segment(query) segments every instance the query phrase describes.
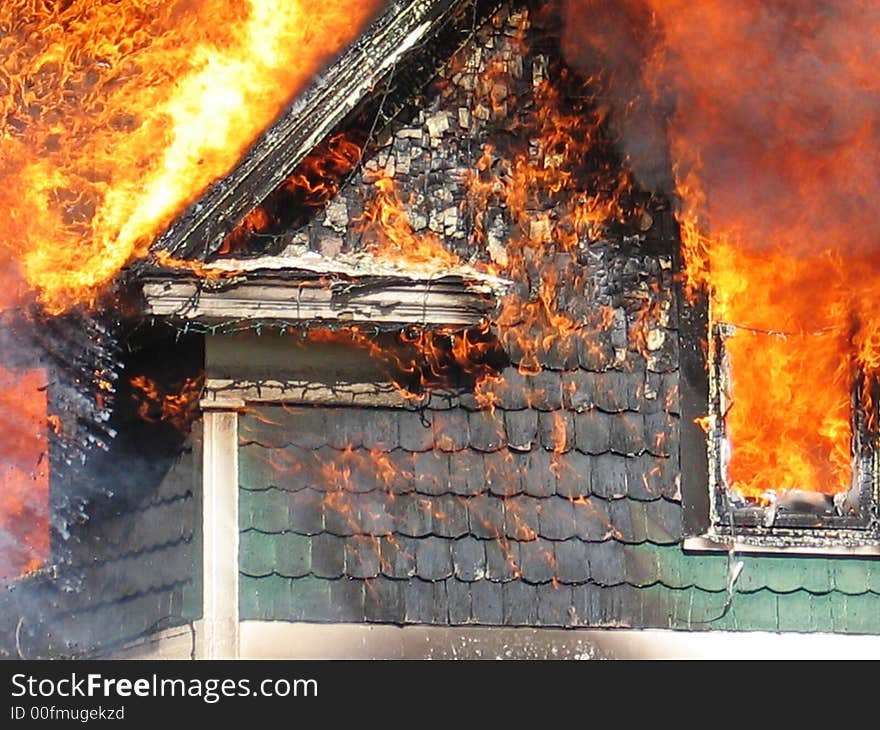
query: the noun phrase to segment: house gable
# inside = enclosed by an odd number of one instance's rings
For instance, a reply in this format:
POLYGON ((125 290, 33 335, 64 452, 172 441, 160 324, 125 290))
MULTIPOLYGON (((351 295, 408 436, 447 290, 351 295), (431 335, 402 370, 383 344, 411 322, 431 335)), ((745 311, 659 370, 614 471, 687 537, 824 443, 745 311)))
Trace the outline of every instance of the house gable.
MULTIPOLYGON (((673 277, 678 240, 675 219, 662 200, 636 205, 647 217, 595 232, 568 249, 552 236, 507 271, 520 305, 545 298, 577 325, 559 331, 523 316, 496 319, 493 326, 510 362, 479 396, 465 392, 453 400, 415 402, 409 408, 355 407, 345 403, 255 403, 239 419, 240 618, 247 620, 451 625, 605 627, 875 632, 876 588, 871 559, 785 556, 768 557, 684 552, 681 497, 679 309, 683 307, 673 277), (390 483, 377 477, 376 463, 392 464, 396 477, 390 483), (348 480, 327 479, 334 468, 348 471, 348 480)), ((540 15, 502 11, 452 63, 410 117, 393 122, 366 158, 363 169, 307 226, 286 234, 285 245, 328 255, 364 246, 363 230, 352 224, 369 208, 376 178, 392 178, 406 204, 414 233, 434 231, 453 252, 473 256, 475 226, 483 232, 483 253, 524 235, 541 238, 541 227, 563 218, 567 201, 549 198, 524 221, 496 199, 483 208, 468 180, 490 149, 503 149, 513 130, 527 128, 543 78, 556 72, 540 15)), ((489 161, 503 167, 504 151, 489 161)))
MULTIPOLYGON (((277 234, 272 244, 291 255, 358 255, 373 244, 362 224, 376 199, 376 180, 394 180, 414 237, 432 234, 466 262, 496 263, 514 283, 490 324, 506 360, 477 387, 404 393, 389 380, 378 392, 351 382, 341 392, 298 376, 295 359, 274 369, 310 330, 345 330, 345 318, 295 317, 284 323, 232 313, 199 321, 171 320, 181 332, 204 334, 224 355, 220 371, 209 356, 207 378, 225 382, 204 394, 205 425, 212 428, 208 452, 224 455, 222 475, 198 466, 198 450, 168 461, 168 471, 138 499, 120 503, 76 532, 82 552, 71 564, 80 579, 69 597, 53 586, 39 618, 8 630, 26 654, 63 655, 103 651, 171 624, 200 623, 200 603, 236 622, 235 641, 221 637, 224 651, 239 651, 238 621, 500 627, 611 627, 880 633, 877 608, 880 575, 873 559, 686 553, 680 488, 682 465, 701 461, 681 451, 681 431, 692 428, 693 403, 681 403, 681 353, 699 346, 680 333, 680 319, 693 316, 675 286, 678 233, 669 202, 632 188, 618 191, 625 202, 600 220, 569 225, 573 208, 598 214, 587 198, 622 181, 603 172, 605 162, 619 166, 607 138, 600 139, 600 158, 580 158, 536 139, 548 89, 573 83, 554 54, 553 20, 511 7, 498 13, 451 62, 433 88, 370 141, 364 161, 308 224, 277 234), (235 585, 233 606, 216 589, 207 602, 200 591, 201 548, 193 473, 209 485, 222 480, 239 524, 236 536, 212 532, 203 553, 225 540, 225 579, 235 585), (527 189, 519 162, 536 175, 537 197, 515 210, 512 194, 527 189), (557 189, 554 168, 583 175, 557 189)), ((216 254, 229 228, 288 174, 302 155, 341 119, 329 114, 281 156, 248 157, 227 191, 221 183, 158 244, 189 259, 216 254)), ((24 617, 32 605, 22 600, 8 616, 24 617)), ((465 327, 489 308, 447 324, 465 327)), ((440 315, 416 323, 427 328, 445 324, 440 315)), ((382 325, 402 332, 400 314, 382 325)))

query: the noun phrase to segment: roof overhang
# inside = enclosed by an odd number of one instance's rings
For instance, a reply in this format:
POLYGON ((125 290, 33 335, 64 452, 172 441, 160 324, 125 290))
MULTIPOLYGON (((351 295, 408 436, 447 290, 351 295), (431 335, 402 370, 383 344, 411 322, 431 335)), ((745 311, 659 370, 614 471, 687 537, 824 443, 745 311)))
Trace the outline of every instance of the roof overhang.
POLYGON ((173 269, 146 275, 142 279, 146 315, 214 324, 256 322, 302 325, 320 323, 342 325, 366 324, 388 328, 411 326, 436 327, 444 326, 465 327, 477 324, 495 313, 500 298, 509 288, 509 282, 466 265, 442 268, 389 261, 365 254, 325 258, 313 253, 239 260, 228 259, 187 269, 173 269))

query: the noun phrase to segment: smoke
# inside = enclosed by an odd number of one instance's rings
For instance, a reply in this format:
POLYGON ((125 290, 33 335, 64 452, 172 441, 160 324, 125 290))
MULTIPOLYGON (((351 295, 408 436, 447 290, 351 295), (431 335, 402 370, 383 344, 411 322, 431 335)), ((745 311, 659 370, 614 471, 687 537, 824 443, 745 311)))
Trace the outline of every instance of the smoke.
POLYGON ((672 98, 659 98, 646 87, 642 68, 655 51, 657 42, 656 31, 648 3, 637 0, 621 3, 604 0, 563 0, 563 19, 562 50, 568 64, 596 83, 601 90, 603 100, 612 110, 611 122, 617 133, 619 146, 627 158, 641 184, 650 189, 671 192, 673 186, 666 135, 666 124, 674 105, 672 98))
POLYGON ((725 340, 725 352, 735 391, 724 417, 724 431, 731 453, 724 467, 729 486, 742 495, 760 500, 766 492, 805 489, 833 494, 847 491, 853 483, 852 417, 853 383, 863 381, 859 403, 868 423, 876 422, 876 406, 870 391, 880 380, 880 261, 874 203, 880 196, 880 0, 841 2, 823 0, 627 0, 565 0, 566 31, 563 49, 569 62, 586 74, 595 75, 619 137, 619 144, 643 185, 677 196, 682 235, 683 271, 687 286, 710 292, 713 321, 735 324, 738 334, 725 340))
POLYGON ((620 138, 620 145, 644 186, 669 192, 672 172, 685 203, 714 232, 721 232, 759 249, 774 248, 809 256, 830 247, 841 252, 866 253, 878 244, 873 203, 880 193, 880 77, 875 73, 880 59, 880 0, 846 3, 823 0, 744 0, 733 4, 724 0, 564 0, 564 52, 569 63, 586 74, 597 76, 620 138))

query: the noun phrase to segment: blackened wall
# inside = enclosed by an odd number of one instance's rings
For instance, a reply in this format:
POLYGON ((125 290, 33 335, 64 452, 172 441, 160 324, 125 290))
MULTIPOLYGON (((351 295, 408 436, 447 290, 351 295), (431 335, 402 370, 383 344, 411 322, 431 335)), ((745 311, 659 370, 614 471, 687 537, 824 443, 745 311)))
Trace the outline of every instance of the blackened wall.
MULTIPOLYGON (((52 511, 50 560, 41 571, 11 583, 2 595, 3 607, 0 651, 4 656, 24 658, 56 658, 104 655, 149 634, 192 621, 200 610, 196 525, 200 498, 200 429, 186 435, 169 423, 145 421, 138 412, 139 401, 130 383, 132 375, 148 373, 159 383, 176 381, 179 371, 199 370, 202 360, 202 342, 168 339, 170 332, 164 331, 162 342, 148 347, 126 341, 132 351, 120 364, 112 419, 104 425, 103 448, 73 442, 77 414, 68 406, 50 443, 52 511), (171 358, 169 341, 175 349, 171 358)), ((69 386, 60 373, 50 387, 50 409, 70 405, 69 386)))

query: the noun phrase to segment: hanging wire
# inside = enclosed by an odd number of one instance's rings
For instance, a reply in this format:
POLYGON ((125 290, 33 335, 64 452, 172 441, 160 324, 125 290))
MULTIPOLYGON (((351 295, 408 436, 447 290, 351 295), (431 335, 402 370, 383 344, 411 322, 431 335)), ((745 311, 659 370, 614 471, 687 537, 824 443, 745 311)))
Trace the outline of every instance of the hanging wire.
POLYGON ((794 332, 782 330, 768 329, 759 328, 747 325, 735 323, 727 321, 718 320, 714 322, 716 327, 728 327, 737 330, 742 330, 757 334, 761 334, 779 337, 818 336, 835 332, 840 332, 842 328, 830 326, 809 331, 794 332))

